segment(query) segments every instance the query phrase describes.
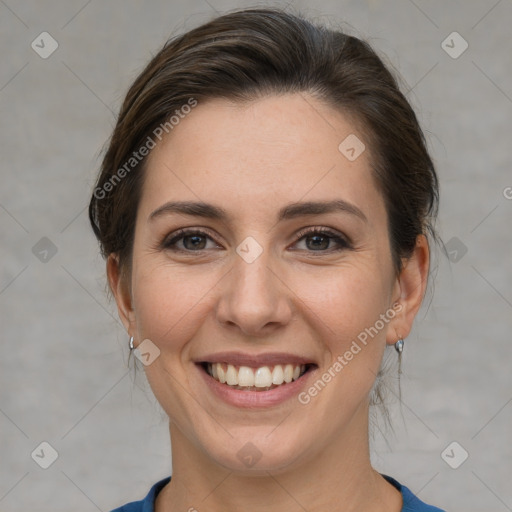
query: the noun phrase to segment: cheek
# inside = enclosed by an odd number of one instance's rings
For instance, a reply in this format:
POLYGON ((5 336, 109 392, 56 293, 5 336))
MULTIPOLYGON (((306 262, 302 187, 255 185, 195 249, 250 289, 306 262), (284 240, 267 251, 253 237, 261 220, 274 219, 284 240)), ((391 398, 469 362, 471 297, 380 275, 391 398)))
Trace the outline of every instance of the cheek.
POLYGON ((171 352, 183 347, 186 341, 192 339, 195 331, 200 325, 198 319, 206 312, 208 295, 215 285, 216 280, 212 277, 213 273, 208 273, 194 269, 186 269, 167 263, 153 263, 148 258, 145 262, 141 261, 138 269, 134 269, 133 299, 139 336, 142 339, 148 338, 163 350, 171 352))
POLYGON ((379 272, 379 266, 368 261, 368 264, 346 265, 305 278, 303 276, 297 279, 297 294, 305 304, 304 313, 313 323, 310 327, 318 344, 323 346, 324 357, 319 378, 330 370, 330 375, 323 376, 333 382, 325 396, 330 396, 329 400, 340 404, 340 412, 355 406, 370 391, 379 369, 385 347, 385 340, 388 322, 380 320, 387 310, 389 293, 386 275, 379 272))
POLYGON ((295 278, 296 286, 292 287, 300 298, 313 312, 318 319, 318 323, 323 324, 327 335, 326 340, 335 338, 341 340, 355 336, 362 330, 374 324, 387 306, 390 292, 385 276, 380 273, 378 266, 369 262, 363 263, 358 261, 358 265, 350 264, 340 266, 336 268, 324 269, 320 272, 306 274, 302 273, 295 278))
POLYGON ((208 302, 208 292, 214 286, 215 281, 189 269, 185 272, 176 266, 146 261, 144 265, 139 266, 139 273, 134 268, 134 282, 133 295, 138 335, 141 340, 150 339, 158 348, 160 352, 157 358, 150 364, 144 367, 146 377, 156 398, 170 417, 180 424, 184 421, 183 411, 190 409, 190 394, 182 392, 184 388, 188 388, 187 381, 189 377, 188 371, 190 367, 190 348, 211 306, 208 302))

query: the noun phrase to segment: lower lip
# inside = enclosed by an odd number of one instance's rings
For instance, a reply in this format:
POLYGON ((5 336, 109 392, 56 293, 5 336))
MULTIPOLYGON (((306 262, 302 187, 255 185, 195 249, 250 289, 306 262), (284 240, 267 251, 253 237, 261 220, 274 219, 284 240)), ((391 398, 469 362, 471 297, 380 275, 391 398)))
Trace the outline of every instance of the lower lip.
POLYGON ((228 385, 221 383, 210 376, 200 364, 196 364, 199 371, 208 387, 214 394, 225 402, 233 406, 249 408, 264 407, 269 407, 280 404, 300 393, 301 389, 305 387, 310 375, 315 372, 316 368, 311 369, 298 379, 289 383, 283 384, 277 387, 267 391, 247 391, 235 389, 228 385))

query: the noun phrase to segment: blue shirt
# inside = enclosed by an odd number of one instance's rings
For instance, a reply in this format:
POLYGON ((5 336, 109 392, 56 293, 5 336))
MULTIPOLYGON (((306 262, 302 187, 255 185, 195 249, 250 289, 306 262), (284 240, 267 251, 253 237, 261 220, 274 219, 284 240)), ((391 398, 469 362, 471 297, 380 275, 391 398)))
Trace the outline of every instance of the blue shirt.
MULTIPOLYGON (((397 488, 401 492, 403 499, 403 506, 400 512, 445 512, 443 510, 425 503, 415 496, 406 486, 402 485, 394 479, 386 475, 382 475, 385 479, 397 488)), ((128 503, 110 512, 154 512, 154 507, 157 495, 164 486, 171 480, 170 476, 159 481, 153 485, 144 499, 137 501, 128 503)))

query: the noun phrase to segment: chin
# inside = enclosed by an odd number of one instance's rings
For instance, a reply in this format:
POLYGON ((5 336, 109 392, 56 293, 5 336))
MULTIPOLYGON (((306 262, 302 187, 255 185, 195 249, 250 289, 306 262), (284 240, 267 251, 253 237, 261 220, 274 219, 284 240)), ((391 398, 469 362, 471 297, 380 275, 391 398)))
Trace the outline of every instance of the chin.
POLYGON ((275 473, 281 473, 296 465, 304 455, 304 449, 308 441, 299 439, 297 435, 291 436, 286 432, 284 427, 282 432, 266 428, 251 428, 239 429, 228 444, 217 445, 206 450, 214 461, 228 470, 239 474, 255 476, 268 476, 268 472, 275 473))

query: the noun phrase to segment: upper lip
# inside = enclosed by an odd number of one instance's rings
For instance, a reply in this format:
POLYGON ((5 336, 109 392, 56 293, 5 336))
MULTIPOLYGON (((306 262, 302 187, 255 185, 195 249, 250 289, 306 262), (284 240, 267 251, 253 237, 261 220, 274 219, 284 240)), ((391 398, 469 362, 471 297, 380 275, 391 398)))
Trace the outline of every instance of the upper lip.
POLYGON ((230 364, 234 366, 244 366, 255 367, 270 366, 280 364, 294 364, 298 365, 315 364, 313 360, 309 358, 288 353, 282 352, 278 352, 258 354, 251 354, 230 351, 228 352, 219 352, 207 355, 195 361, 197 363, 221 363, 230 364))

